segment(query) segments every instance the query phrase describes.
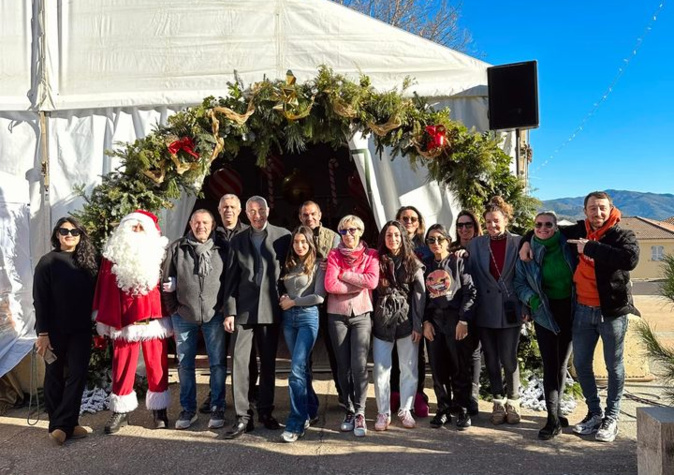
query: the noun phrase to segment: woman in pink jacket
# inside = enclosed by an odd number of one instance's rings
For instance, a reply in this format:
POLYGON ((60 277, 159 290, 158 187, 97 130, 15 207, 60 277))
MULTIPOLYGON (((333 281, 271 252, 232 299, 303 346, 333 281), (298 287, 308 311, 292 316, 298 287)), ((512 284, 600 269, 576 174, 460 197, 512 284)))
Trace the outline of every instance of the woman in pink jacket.
POLYGON ((354 431, 354 435, 361 437, 366 435, 367 428, 364 416, 368 382, 367 360, 370 344, 372 323, 370 315, 373 309, 371 291, 376 288, 379 280, 379 259, 376 250, 368 248, 365 242, 360 239, 364 230, 364 223, 358 216, 348 215, 339 220, 338 231, 342 239, 339 246, 329 252, 325 280, 325 288, 328 294, 327 305, 329 334, 336 354, 339 386, 346 399, 346 414, 340 428, 344 432, 354 431))

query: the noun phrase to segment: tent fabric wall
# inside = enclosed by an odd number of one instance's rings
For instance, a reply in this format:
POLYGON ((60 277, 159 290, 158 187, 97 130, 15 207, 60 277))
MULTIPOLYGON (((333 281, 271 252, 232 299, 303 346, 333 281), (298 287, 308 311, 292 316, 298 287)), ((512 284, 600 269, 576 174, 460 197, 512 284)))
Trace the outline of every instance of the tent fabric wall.
POLYGON ((29 241, 29 226, 28 195, 26 187, 12 179, 11 175, 0 172, 0 179, 3 185, 0 191, 0 377, 11 370, 32 348, 35 335, 33 329, 35 322, 35 317, 32 305, 32 266, 28 247, 21 244, 29 241))

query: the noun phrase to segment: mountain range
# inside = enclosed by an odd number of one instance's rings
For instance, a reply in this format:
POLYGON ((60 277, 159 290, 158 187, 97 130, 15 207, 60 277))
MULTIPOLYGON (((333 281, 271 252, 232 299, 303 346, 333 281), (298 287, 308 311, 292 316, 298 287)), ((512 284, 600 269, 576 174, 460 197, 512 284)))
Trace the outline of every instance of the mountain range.
MULTIPOLYGON (((605 190, 611 197, 615 205, 621 212, 623 216, 639 216, 659 220, 664 220, 674 216, 674 194, 661 194, 620 190, 605 190)), ((583 204, 584 196, 579 197, 564 198, 542 201, 541 210, 552 210, 556 212, 560 218, 565 218, 570 220, 581 219, 585 217, 583 211, 583 204)))

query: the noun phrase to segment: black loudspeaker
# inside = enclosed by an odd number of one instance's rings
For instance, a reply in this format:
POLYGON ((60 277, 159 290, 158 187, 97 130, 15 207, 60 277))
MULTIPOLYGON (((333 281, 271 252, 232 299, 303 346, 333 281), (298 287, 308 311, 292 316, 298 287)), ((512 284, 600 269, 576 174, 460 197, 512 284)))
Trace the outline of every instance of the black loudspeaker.
POLYGON ((491 67, 487 69, 488 78, 489 110, 489 126, 491 130, 520 129, 535 128, 539 126, 537 73, 537 61, 530 61, 491 67))

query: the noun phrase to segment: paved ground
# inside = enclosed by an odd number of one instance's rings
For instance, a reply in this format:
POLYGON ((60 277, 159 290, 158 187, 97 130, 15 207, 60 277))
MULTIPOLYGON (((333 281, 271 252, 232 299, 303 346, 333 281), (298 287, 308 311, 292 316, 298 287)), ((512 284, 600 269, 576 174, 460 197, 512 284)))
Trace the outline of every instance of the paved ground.
MULTIPOLYGON (((90 474, 165 474, 169 473, 210 474, 312 474, 316 473, 373 474, 517 474, 637 474, 636 441, 636 408, 646 404, 644 400, 659 401, 664 388, 657 381, 628 384, 623 402, 619 437, 612 445, 577 436, 567 428, 563 435, 549 442, 539 441, 535 435, 544 422, 544 414, 524 410, 522 423, 517 426, 492 426, 486 418, 491 406, 481 402, 481 414, 473 428, 460 434, 454 426, 431 430, 426 419, 419 419, 417 429, 407 430, 395 425, 387 432, 375 433, 372 429, 364 439, 338 432, 342 414, 337 405, 334 387, 325 374, 319 376, 315 385, 321 399, 320 423, 308 431, 305 438, 292 445, 278 442, 279 433, 260 428, 234 441, 223 440, 223 430, 207 430, 207 417, 202 416, 193 428, 187 431, 151 430, 151 417, 147 411, 140 409, 133 414, 132 425, 111 437, 101 433, 109 412, 84 416, 81 422, 94 429, 90 437, 56 448, 48 439, 44 420, 33 426, 26 425, 27 409, 14 410, 0 419, 0 475, 85 473, 90 474)), ((655 297, 639 296, 637 304, 647 320, 658 323, 658 331, 668 334, 674 331, 674 309, 655 297)), ((281 420, 288 412, 287 381, 285 375, 279 375, 276 414, 281 420)), ((376 411, 372 386, 367 413, 370 430, 376 411)), ((177 384, 172 384, 173 402, 169 412, 172 419, 178 415, 177 384)), ((570 418, 572 423, 581 420, 586 410, 582 402, 570 418)), ((199 376, 200 399, 206 392, 206 377, 199 376)), ((233 421, 233 410, 229 406, 226 413, 228 424, 233 421)))

